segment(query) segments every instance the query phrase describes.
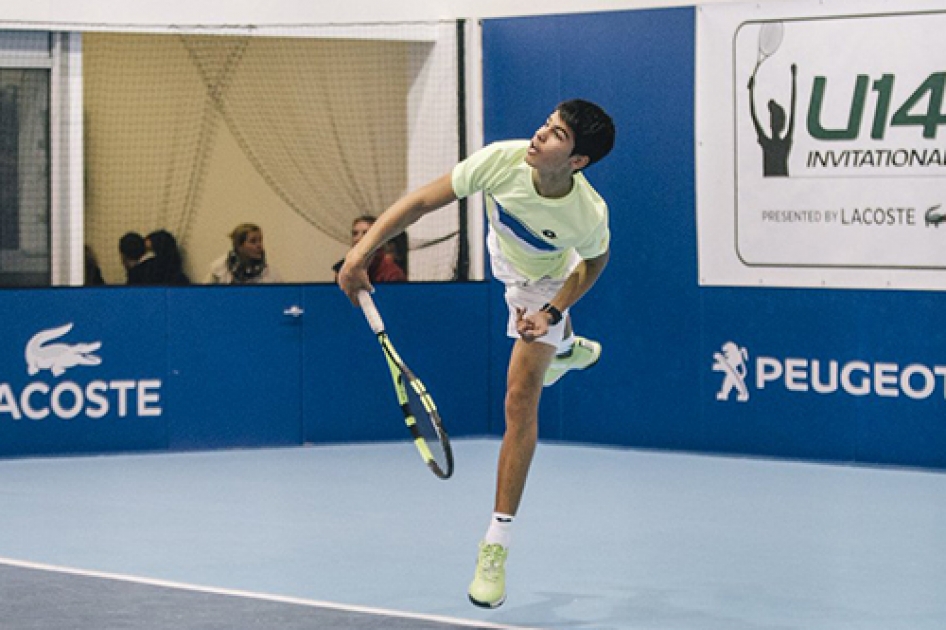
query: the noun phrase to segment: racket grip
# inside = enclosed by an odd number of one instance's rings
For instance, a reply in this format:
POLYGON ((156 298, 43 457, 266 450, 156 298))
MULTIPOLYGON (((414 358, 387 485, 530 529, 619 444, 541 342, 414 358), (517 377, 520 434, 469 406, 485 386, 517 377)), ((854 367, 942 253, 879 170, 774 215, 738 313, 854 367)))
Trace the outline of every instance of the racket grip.
POLYGON ((358 299, 364 314, 372 331, 378 334, 384 332, 384 324, 379 312, 376 307, 370 294, 364 290, 358 291, 358 299))

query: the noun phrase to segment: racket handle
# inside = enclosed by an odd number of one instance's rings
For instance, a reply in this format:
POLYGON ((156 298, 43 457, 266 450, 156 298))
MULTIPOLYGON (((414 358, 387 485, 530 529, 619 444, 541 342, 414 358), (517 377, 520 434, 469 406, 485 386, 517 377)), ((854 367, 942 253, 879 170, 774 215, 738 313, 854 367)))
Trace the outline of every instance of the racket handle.
POLYGON ((369 325, 374 333, 379 334, 384 332, 384 324, 379 312, 376 307, 370 294, 364 290, 358 291, 358 299, 369 325))

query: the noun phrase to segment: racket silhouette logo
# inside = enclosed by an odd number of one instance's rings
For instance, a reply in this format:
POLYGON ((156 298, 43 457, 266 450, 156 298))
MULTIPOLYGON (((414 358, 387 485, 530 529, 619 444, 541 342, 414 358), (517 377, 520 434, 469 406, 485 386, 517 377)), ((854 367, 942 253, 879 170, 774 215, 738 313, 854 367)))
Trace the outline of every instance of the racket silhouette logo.
POLYGON ((759 29, 756 63, 747 85, 752 123, 763 155, 763 176, 768 177, 789 177, 789 157, 792 147, 795 123, 795 107, 797 80, 797 68, 794 63, 791 67, 791 100, 786 113, 786 108, 772 97, 767 101, 766 108, 768 110, 767 125, 763 123, 764 116, 760 116, 756 106, 756 78, 761 66, 779 50, 784 38, 784 24, 780 22, 769 22, 761 25, 759 29))
POLYGON ((749 357, 748 351, 730 340, 722 345, 721 351, 713 354, 714 362, 712 370, 723 374, 723 380, 715 398, 720 401, 727 401, 734 389, 737 393, 736 401, 745 402, 749 400, 749 393, 746 383, 746 378, 748 371, 746 363, 749 357))

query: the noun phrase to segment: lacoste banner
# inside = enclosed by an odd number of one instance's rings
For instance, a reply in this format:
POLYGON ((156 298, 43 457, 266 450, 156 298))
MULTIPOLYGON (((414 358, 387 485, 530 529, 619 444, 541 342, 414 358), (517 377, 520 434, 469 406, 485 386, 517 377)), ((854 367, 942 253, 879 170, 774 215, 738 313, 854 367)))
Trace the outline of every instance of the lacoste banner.
POLYGON ((699 8, 697 99, 699 261, 701 284, 714 285, 946 289, 946 36, 946 7, 942 2, 906 1, 896 3, 871 1, 774 3, 770 5, 712 5, 699 8))
POLYGON ((103 313, 94 300, 83 303, 79 297, 63 308, 61 293, 50 293, 10 300, 6 330, 0 344, 0 456, 29 454, 122 451, 166 448, 168 437, 164 376, 167 357, 155 351, 166 343, 161 324, 167 318, 147 300, 148 295, 133 295, 112 312, 103 313), (117 325, 123 319, 136 322, 134 326, 117 325), (50 307, 58 297, 59 308, 50 307))

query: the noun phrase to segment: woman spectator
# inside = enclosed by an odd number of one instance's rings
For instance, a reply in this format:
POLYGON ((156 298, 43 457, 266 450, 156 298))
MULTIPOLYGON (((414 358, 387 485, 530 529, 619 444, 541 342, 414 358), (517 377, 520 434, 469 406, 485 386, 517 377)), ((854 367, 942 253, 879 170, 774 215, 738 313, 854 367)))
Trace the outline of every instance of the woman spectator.
POLYGON ((281 278, 274 268, 267 263, 261 228, 257 224, 243 223, 234 228, 230 235, 232 249, 212 264, 206 282, 213 284, 251 284, 280 282, 281 278))
POLYGON ((154 284, 171 285, 188 285, 192 282, 183 270, 183 261, 175 237, 166 230, 158 230, 149 234, 145 239, 147 249, 154 254, 153 263, 154 284))

